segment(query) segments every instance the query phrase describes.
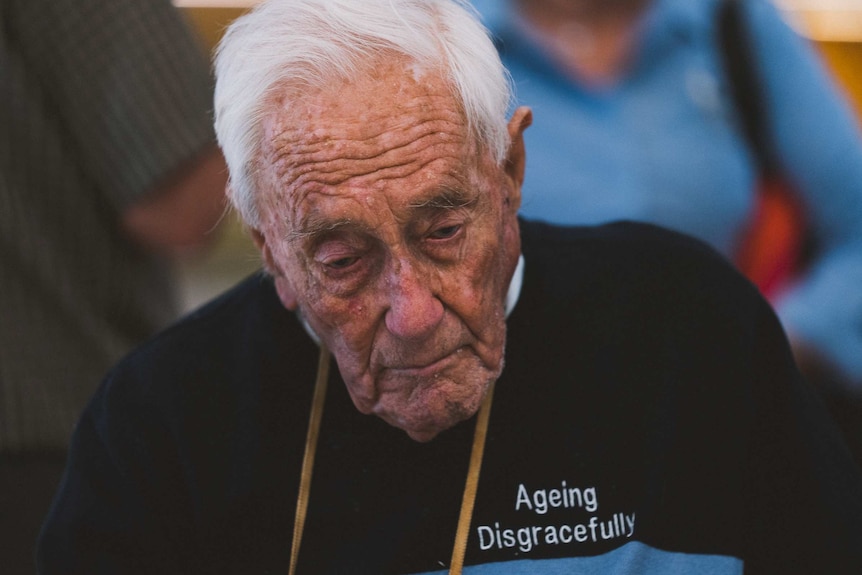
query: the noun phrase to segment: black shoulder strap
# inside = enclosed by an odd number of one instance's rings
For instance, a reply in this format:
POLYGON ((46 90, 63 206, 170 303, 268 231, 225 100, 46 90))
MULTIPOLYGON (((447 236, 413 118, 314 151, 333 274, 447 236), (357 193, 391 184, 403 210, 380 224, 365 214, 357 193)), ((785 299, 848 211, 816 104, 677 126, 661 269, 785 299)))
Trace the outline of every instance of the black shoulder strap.
POLYGON ((719 6, 717 17, 718 38, 723 64, 729 80, 731 96, 742 120, 744 133, 756 157, 760 170, 765 174, 774 174, 777 168, 770 141, 769 130, 761 81, 754 55, 753 43, 741 5, 742 0, 722 0, 719 6))

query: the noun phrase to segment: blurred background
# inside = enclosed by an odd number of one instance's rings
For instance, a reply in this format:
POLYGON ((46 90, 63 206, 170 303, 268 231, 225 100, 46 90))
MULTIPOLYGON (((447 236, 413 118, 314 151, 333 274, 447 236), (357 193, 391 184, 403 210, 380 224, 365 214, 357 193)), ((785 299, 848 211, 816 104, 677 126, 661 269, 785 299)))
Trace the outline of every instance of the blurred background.
MULTIPOLYGON (((774 0, 790 24, 814 45, 842 88, 847 93, 858 118, 862 118, 862 0, 774 0)), ((213 249, 205 257, 181 261, 179 267, 183 307, 190 310, 259 267, 258 255, 243 231, 235 215, 228 214, 222 226, 224 230, 213 249)), ((234 19, 255 4, 255 0, 174 0, 175 4, 192 24, 207 52, 211 53, 226 27, 234 19)))
MULTIPOLYGON (((176 277, 181 312, 192 310, 260 268, 260 258, 235 214, 227 212, 220 219, 224 169, 211 141, 209 65, 194 43, 210 56, 229 23, 258 2, 254 0, 172 0, 179 12, 166 0, 5 0, 0 5, 0 69, 6 75, 0 83, 0 132, 8 133, 0 158, 8 159, 0 172, 0 231, 26 248, 12 258, 0 253, 0 368, 0 539, 18 554, 2 553, 2 574, 32 573, 32 546, 64 466, 66 439, 84 403, 106 369, 131 346, 150 334, 157 316, 174 314, 173 298, 156 289, 176 277), (102 185, 103 174, 136 175, 152 153, 163 159, 141 173, 138 196, 130 198, 128 185, 102 185), (194 157, 197 163, 170 174, 168 163, 194 157), (189 150, 166 153, 188 130, 189 150), (131 142, 92 134, 93 125, 109 134, 132 135, 131 142), (45 158, 55 158, 61 177, 45 167, 45 158), (85 164, 58 162, 80 156, 91 160, 85 164), (115 199, 116 206, 93 201, 91 197, 115 199), (56 143, 55 155, 47 154, 46 142, 56 143), (90 224, 76 216, 86 208, 90 224), (116 160, 118 149, 126 154, 124 163, 116 160)), ((794 123, 788 133, 805 144, 802 161, 830 144, 822 170, 851 201, 835 202, 822 223, 836 229, 836 220, 852 220, 854 248, 860 247, 862 152, 855 130, 848 139, 834 136, 862 120, 862 0, 774 0, 778 14, 767 5, 770 21, 806 55, 804 63, 816 68, 820 57, 851 106, 831 115, 821 99, 793 100, 788 108, 814 119, 801 130, 794 123), (785 29, 782 17, 803 37, 803 45, 785 29), (826 134, 812 146, 810 130, 826 134), (816 52, 812 59, 804 42, 809 42, 816 52)), ((858 377, 852 402, 843 390, 825 395, 862 463, 862 334, 857 325, 862 313, 862 250, 853 251, 851 274, 832 274, 844 291, 826 298, 828 320, 847 318, 847 342, 835 336, 836 346, 858 377)), ((779 52, 768 69, 780 79, 803 67, 779 52)), ((678 163, 655 171, 678 177, 679 146, 664 154, 678 163)), ((591 0, 592 6, 643 5, 645 0, 591 0)), ((833 372, 805 373, 831 391, 833 372)), ((792 89, 778 92, 797 95, 813 84, 804 73, 792 89)), ((471 0, 481 9, 498 8, 505 0, 471 0)), ((620 164, 631 163, 629 152, 650 146, 623 148, 620 164)), ((608 186, 603 182, 587 189, 607 197, 608 186)), ((703 172, 696 183, 714 183, 713 172, 703 172)), ((590 44, 590 56, 614 53, 590 44)), ((673 94, 661 93, 652 102, 673 101, 673 94)), ((650 137, 660 130, 650 125, 640 128, 650 137)), ((676 0, 675 6, 697 6, 690 0, 676 0)), ((606 134, 606 125, 600 124, 593 136, 606 134)), ((534 10, 539 0, 520 0, 534 10)), ((700 143, 711 147, 714 140, 700 136, 700 143)), ((819 356, 806 362, 819 369, 819 356)), ((555 123, 561 115, 541 115, 555 123)), ((557 171, 535 169, 534 175, 557 171)), ((744 152, 732 149, 736 160, 744 152)))

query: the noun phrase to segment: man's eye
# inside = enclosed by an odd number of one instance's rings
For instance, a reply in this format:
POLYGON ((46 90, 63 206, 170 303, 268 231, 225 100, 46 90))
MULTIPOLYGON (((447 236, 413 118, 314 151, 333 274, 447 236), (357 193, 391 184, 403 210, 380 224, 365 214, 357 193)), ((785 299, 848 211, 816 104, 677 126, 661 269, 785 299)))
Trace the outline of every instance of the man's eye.
POLYGON ((325 260, 324 265, 333 270, 339 271, 346 269, 350 267, 359 261, 359 257, 344 257, 326 261, 325 260))
POLYGON ((462 228, 462 224, 456 224, 439 228, 433 231, 429 236, 432 239, 447 239, 452 237, 456 235, 462 228))

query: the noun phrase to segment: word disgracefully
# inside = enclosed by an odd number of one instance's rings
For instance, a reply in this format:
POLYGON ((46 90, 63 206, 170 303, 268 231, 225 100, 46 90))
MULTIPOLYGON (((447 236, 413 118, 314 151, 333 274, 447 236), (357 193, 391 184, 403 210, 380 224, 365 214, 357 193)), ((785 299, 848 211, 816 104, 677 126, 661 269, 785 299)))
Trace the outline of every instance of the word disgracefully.
MULTIPOLYGON (((532 525, 513 527, 505 526, 498 522, 488 525, 477 525, 477 533, 481 550, 516 548, 521 552, 528 553, 537 547, 543 545, 563 545, 605 541, 617 538, 629 538, 634 534, 636 514, 617 512, 609 516, 591 515, 580 521, 559 521, 552 525, 532 525)), ((515 501, 515 511, 531 511, 538 515, 544 515, 554 509, 581 509, 591 514, 598 510, 598 496, 596 487, 579 488, 567 486, 564 480, 559 488, 530 490, 523 484, 518 485, 515 501)))

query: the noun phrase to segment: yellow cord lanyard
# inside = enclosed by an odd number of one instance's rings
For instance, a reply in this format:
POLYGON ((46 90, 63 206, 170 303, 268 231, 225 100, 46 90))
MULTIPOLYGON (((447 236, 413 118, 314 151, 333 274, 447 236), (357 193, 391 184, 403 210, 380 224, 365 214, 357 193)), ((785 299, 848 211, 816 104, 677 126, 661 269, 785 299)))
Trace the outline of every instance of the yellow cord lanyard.
MULTIPOLYGON (((302 466, 300 485, 298 494, 290 560, 289 575, 295 575, 300 547, 308 506, 314 461, 324 406, 329 372, 330 354, 327 348, 321 345, 317 374, 302 466)), ((487 432, 494 387, 492 383, 478 413, 469 466, 461 507, 449 571, 449 575, 461 575, 478 484, 487 432)))

